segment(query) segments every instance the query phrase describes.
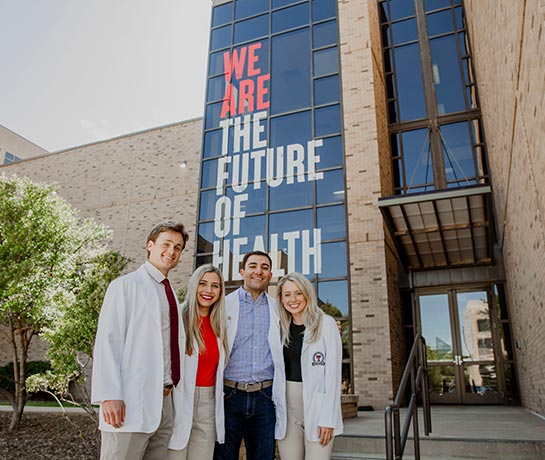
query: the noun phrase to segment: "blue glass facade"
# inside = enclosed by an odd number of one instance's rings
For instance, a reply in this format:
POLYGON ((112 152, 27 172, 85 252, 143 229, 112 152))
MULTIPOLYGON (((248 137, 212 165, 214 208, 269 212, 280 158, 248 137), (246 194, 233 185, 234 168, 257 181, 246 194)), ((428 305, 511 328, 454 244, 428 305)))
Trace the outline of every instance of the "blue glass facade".
MULTIPOLYGON (((292 271, 301 272, 314 282, 323 308, 342 321, 346 336, 345 359, 349 358, 348 341, 349 296, 344 164, 337 10, 336 0, 293 1, 287 0, 237 0, 213 7, 200 183, 200 202, 198 218, 197 264, 212 263, 221 268, 229 288, 239 285, 238 267, 243 255, 253 249, 266 250, 273 258, 273 274, 278 277, 292 271)), ((346 363, 345 376, 350 373, 346 363)))

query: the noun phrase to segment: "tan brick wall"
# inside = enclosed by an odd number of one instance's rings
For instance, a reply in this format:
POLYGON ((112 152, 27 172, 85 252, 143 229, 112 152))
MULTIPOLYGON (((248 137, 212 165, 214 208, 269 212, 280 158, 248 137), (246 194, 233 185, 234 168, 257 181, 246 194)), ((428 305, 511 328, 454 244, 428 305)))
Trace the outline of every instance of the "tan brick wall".
POLYGON ((388 144, 379 32, 375 1, 341 0, 339 4, 339 15, 343 92, 349 238, 354 372, 354 392, 360 396, 359 405, 372 405, 377 408, 383 408, 393 397, 392 365, 390 359, 392 348, 389 316, 391 307, 388 289, 388 279, 393 275, 386 265, 383 221, 377 206, 377 199, 391 189, 388 144))
MULTIPOLYGON (((200 154, 202 126, 202 120, 198 119, 67 150, 37 159, 31 159, 0 168, 0 174, 26 176, 32 180, 58 184, 58 193, 80 211, 82 217, 89 217, 113 229, 111 247, 132 258, 127 271, 135 270, 146 258, 146 237, 153 226, 160 221, 167 219, 182 221, 187 227, 190 238, 179 265, 173 272, 172 280, 176 287, 184 287, 193 269, 193 262, 200 154), (179 166, 182 161, 188 162, 184 169, 179 166)), ((0 333, 0 365, 11 360, 10 349, 4 335, 0 333)), ((44 345, 37 342, 32 346, 31 359, 38 359, 43 355, 44 345)))
POLYGON ((545 78, 545 2, 541 0, 530 0, 515 2, 508 0, 465 0, 475 59, 476 72, 488 145, 488 152, 500 240, 502 244, 508 283, 508 298, 515 338, 520 340, 521 348, 516 354, 522 405, 545 415, 545 257, 545 194, 542 189, 545 178, 545 78))

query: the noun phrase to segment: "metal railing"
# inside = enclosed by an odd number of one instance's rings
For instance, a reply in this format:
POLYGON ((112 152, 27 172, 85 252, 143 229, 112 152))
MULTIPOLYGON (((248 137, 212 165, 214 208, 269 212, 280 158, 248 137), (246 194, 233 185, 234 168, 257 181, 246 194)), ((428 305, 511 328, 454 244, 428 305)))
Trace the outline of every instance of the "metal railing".
POLYGON ((420 460, 420 444, 418 416, 418 400, 420 395, 422 402, 425 435, 431 434, 431 415, 429 398, 425 340, 419 332, 415 338, 394 402, 385 409, 386 460, 402 460, 411 423, 413 427, 414 455, 414 460, 420 460), (411 394, 402 430, 400 422, 400 408, 409 382, 411 386, 411 394))

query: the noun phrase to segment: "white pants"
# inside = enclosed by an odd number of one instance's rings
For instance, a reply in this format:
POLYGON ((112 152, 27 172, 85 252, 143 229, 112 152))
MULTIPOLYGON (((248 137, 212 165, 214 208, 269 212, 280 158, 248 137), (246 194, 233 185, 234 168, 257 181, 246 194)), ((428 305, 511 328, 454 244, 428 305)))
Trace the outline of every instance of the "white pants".
POLYGON ((165 460, 212 460, 213 456, 216 437, 215 418, 215 387, 195 387, 192 428, 187 446, 181 450, 175 450, 169 449, 165 460))
POLYGON ((172 394, 163 397, 163 404, 161 420, 158 429, 154 432, 150 433, 132 432, 111 432, 101 431, 102 438, 100 460, 163 460, 166 453, 168 444, 173 428, 173 411, 172 394))
POLYGON ((287 420, 286 435, 284 439, 278 441, 278 447, 281 460, 326 460, 330 459, 333 446, 333 439, 328 445, 323 446, 318 442, 312 442, 307 440, 305 436, 302 388, 302 383, 287 381, 286 386, 287 420))

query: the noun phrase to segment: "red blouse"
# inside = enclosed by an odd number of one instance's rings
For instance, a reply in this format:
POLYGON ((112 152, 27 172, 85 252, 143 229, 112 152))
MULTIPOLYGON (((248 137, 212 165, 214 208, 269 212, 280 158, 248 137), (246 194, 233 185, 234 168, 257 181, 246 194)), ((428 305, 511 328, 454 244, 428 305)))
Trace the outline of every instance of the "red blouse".
POLYGON ((198 365, 196 379, 196 386, 210 387, 215 385, 217 368, 219 361, 219 351, 217 339, 212 328, 209 315, 201 318, 200 330, 205 344, 206 350, 200 352, 198 360, 198 365))

